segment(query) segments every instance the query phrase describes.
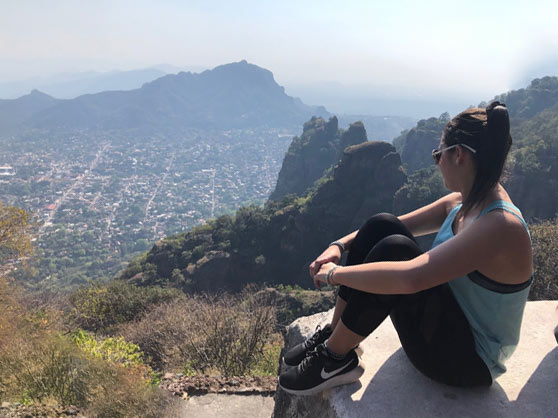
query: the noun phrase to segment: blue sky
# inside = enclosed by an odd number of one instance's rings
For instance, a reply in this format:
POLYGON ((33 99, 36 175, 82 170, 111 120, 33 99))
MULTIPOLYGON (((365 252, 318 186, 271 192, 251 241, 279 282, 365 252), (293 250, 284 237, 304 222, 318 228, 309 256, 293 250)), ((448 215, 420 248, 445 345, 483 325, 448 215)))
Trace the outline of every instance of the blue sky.
POLYGON ((514 87, 542 67, 558 64, 558 7, 554 1, 417 1, 254 1, 90 0, 0 0, 0 80, 7 81, 45 74, 93 70, 131 69, 166 63, 178 66, 214 66, 243 59, 271 70, 280 84, 291 85, 320 82, 336 82, 346 86, 397 91, 411 88, 431 94, 489 97, 514 87))

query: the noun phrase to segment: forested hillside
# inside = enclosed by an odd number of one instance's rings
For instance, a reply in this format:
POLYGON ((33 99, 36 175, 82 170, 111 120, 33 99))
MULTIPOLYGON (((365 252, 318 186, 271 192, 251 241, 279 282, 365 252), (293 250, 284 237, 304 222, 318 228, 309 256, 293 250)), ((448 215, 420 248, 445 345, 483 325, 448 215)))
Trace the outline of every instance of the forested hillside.
MULTIPOLYGON (((545 77, 533 80, 527 88, 513 91, 497 96, 495 99, 505 102, 510 112, 513 143, 507 165, 507 175, 504 180, 504 184, 513 200, 521 208, 525 218, 532 221, 556 218, 558 211, 558 77, 545 77)), ((406 193, 411 195, 436 197, 440 188, 438 170, 428 170, 432 165, 431 150, 437 146, 445 123, 446 115, 442 115, 439 119, 432 118, 418 122, 416 127, 394 140, 394 144, 400 153, 403 164, 409 174, 421 170, 428 169, 417 175, 422 179, 413 186, 405 185, 406 193)))
POLYGON ((358 227, 372 213, 392 210, 393 195, 404 183, 406 177, 402 170, 399 156, 390 144, 381 142, 367 142, 346 148, 337 166, 303 197, 288 197, 278 202, 271 201, 263 208, 253 206, 241 208, 234 216, 222 216, 188 233, 168 238, 158 243, 147 253, 132 262, 128 268, 121 274, 122 278, 141 285, 172 285, 187 291, 226 289, 237 290, 243 287, 246 283, 297 284, 308 287, 307 264, 328 242, 358 227))

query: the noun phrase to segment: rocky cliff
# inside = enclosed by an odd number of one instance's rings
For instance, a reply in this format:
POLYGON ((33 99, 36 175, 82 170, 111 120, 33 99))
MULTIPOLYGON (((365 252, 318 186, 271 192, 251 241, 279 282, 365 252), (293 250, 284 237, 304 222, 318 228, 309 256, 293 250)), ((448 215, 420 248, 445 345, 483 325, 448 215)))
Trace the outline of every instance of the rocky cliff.
POLYGON ((270 200, 280 200, 288 194, 293 194, 301 196, 336 163, 341 157, 343 150, 349 146, 358 144, 367 141, 366 132, 361 122, 352 123, 346 131, 338 130, 338 119, 334 116, 327 120, 315 117, 304 124, 302 136, 294 137, 284 158, 275 189, 270 196, 270 200))
POLYGON ((401 156, 402 161, 406 169, 409 174, 418 170, 432 165, 432 160, 431 151, 439 146, 440 138, 444 127, 450 119, 449 114, 443 113, 440 117, 421 120, 411 129, 403 133, 399 137, 395 138, 393 142, 401 156))

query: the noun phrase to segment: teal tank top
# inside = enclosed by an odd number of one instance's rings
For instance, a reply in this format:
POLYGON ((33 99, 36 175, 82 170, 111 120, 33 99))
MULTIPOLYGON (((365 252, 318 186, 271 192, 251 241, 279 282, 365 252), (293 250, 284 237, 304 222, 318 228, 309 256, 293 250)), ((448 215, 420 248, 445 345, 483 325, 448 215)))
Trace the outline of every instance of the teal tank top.
MULTIPOLYGON (((510 285, 500 283, 490 279, 479 272, 475 271, 465 276, 454 279, 448 283, 457 301, 470 324, 475 341, 475 347, 478 354, 486 364, 489 369, 493 379, 506 372, 505 362, 513 353, 519 341, 520 331, 523 314, 533 276, 523 283, 510 285)), ((452 227, 456 214, 463 205, 459 204, 449 213, 437 235, 433 244, 432 249, 455 236, 452 227)), ((518 208, 506 201, 501 200, 493 203, 483 210, 476 219, 492 210, 501 209, 514 214, 522 223, 529 233, 528 228, 518 208)))

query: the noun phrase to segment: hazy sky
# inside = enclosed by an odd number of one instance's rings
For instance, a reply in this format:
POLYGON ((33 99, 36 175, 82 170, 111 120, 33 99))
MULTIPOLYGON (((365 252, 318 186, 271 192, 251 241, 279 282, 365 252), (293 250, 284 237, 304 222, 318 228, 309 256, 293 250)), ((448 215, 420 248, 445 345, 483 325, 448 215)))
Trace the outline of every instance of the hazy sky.
POLYGON ((384 1, 227 0, 223 1, 171 0, 44 0, 0 0, 0 81, 9 81, 38 75, 91 70, 133 69, 164 63, 180 66, 214 66, 243 59, 271 70, 281 85, 334 81, 347 85, 392 86, 394 90, 411 87, 425 92, 485 98, 517 86, 517 82, 545 63, 558 61, 558 7, 556 1, 471 0, 458 2, 433 0, 415 1, 384 1))

